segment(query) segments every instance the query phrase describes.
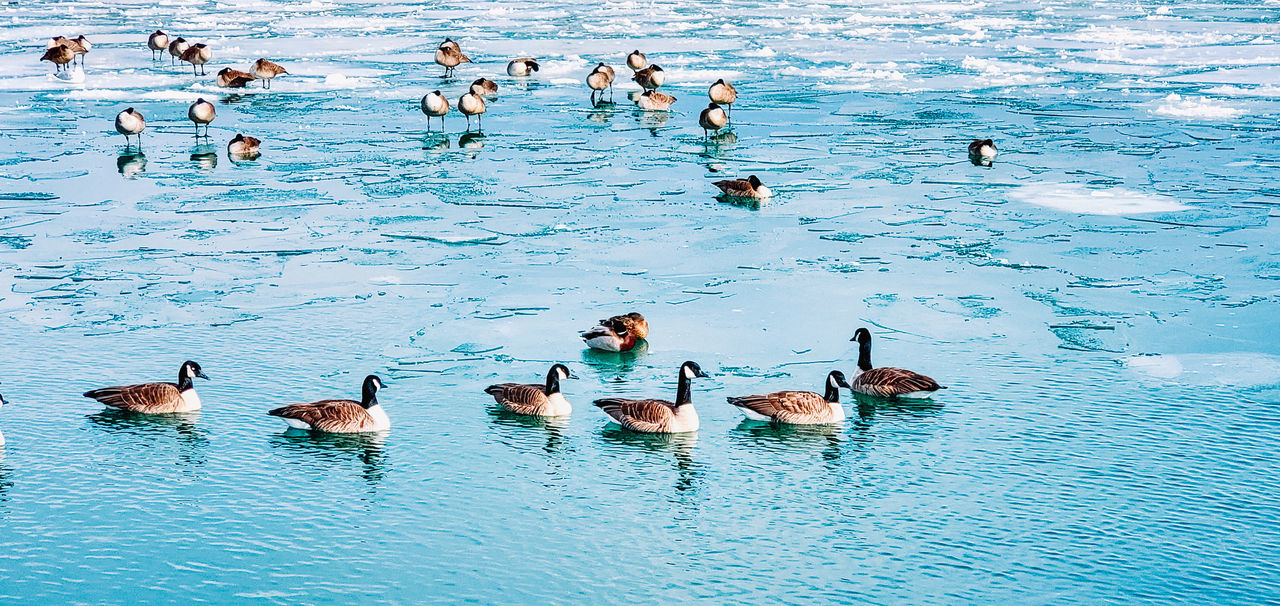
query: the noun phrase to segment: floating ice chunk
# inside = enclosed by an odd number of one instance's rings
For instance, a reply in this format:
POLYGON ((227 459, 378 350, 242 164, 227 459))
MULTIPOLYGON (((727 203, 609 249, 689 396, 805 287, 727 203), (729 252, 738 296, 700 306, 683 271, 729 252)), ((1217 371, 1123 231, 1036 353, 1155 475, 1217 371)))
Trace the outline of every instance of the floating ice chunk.
POLYGON ((1158 355, 1135 356, 1125 360, 1125 367, 1153 377, 1197 385, 1213 385, 1250 388, 1267 387, 1280 385, 1280 356, 1248 352, 1234 353, 1158 355))
POLYGON ((1045 183, 1025 186, 1013 191, 1011 195, 1016 199, 1024 202, 1065 212, 1102 215, 1125 215, 1182 211, 1191 208, 1174 199, 1164 196, 1145 193, 1120 187, 1101 189, 1091 189, 1078 184, 1058 183, 1045 183))
POLYGON ((1199 98, 1183 97, 1176 93, 1172 93, 1163 99, 1164 103, 1160 104, 1153 112, 1157 114, 1180 118, 1229 119, 1236 118, 1245 114, 1245 110, 1227 105, 1221 102, 1206 98, 1199 98))

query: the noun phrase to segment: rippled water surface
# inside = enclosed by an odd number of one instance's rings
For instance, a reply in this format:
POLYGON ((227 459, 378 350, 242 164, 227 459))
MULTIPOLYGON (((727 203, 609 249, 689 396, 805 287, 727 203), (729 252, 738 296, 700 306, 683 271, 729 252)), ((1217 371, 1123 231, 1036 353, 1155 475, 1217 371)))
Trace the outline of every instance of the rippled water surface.
POLYGON ((581 602, 1238 603, 1280 601, 1280 391, 1277 121, 1280 116, 1280 3, 1032 2, 554 2, 440 3, 237 0, 206 2, 23 2, 0 4, 0 388, 8 403, 0 412, 0 601, 19 603, 581 602), (931 403, 857 401, 843 426, 781 429, 744 421, 724 396, 819 387, 828 369, 853 370, 850 335, 860 325, 876 334, 876 362, 929 373, 950 388, 931 403), (383 437, 295 437, 263 412, 284 403, 356 395, 365 374, 381 374, 394 429, 383 437), (639 436, 608 425, 589 401, 600 396, 673 396, 676 367, 691 358, 713 375, 693 386, 703 429, 685 436, 639 436), (81 391, 120 382, 169 379, 188 357, 205 367, 200 414, 148 419, 104 412, 81 391), (567 421, 534 421, 497 412, 481 388, 495 381, 539 381, 552 361, 568 362, 581 379, 564 383, 576 413, 567 421), (428 132, 417 99, 438 88, 454 100, 479 75, 499 82, 479 136, 454 112, 442 133, 428 132), (622 356, 584 351, 575 333, 599 318, 634 309, 649 317, 653 332, 642 352, 622 356), (673 112, 636 111, 622 58, 636 47, 667 69, 673 112), (148 56, 146 34, 157 27, 215 49, 207 78, 148 56), (740 88, 732 128, 708 140, 696 124, 708 83, 723 76, 740 88), (40 58, 47 36, 84 33, 94 43, 82 75, 60 80, 40 58), (268 91, 217 89, 212 73, 270 57, 291 71, 268 91), (758 174, 777 194, 758 209, 717 201, 711 180, 758 174), (613 105, 591 106, 583 78, 598 60, 619 70, 613 105), (149 118, 141 155, 126 149, 111 120, 130 105, 149 118), (210 144, 196 144, 185 107, 199 96, 217 103, 210 144), (476 60, 443 81, 432 51, 448 35, 476 60), (224 148, 236 131, 264 139, 261 159, 233 163, 224 148), (992 168, 972 166, 964 152, 969 139, 990 136, 1001 148, 992 168), (525 82, 503 76, 507 59, 537 56, 543 70, 525 82))

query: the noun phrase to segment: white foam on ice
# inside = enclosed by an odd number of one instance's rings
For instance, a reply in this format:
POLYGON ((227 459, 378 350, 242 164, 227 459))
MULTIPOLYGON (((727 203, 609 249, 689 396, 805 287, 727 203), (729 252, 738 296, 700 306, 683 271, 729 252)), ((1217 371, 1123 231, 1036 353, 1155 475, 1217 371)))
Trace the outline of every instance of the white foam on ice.
POLYGON ((1182 211, 1191 208, 1170 197, 1145 193, 1121 187, 1101 189, 1087 188, 1079 184, 1063 183, 1044 183, 1024 186, 1013 191, 1010 196, 1023 202, 1065 212, 1098 215, 1128 215, 1182 211))
POLYGON ((1171 93, 1152 111, 1156 114, 1178 118, 1219 120, 1237 118, 1247 113, 1245 109, 1238 108, 1219 101, 1203 97, 1184 97, 1176 93, 1171 93))

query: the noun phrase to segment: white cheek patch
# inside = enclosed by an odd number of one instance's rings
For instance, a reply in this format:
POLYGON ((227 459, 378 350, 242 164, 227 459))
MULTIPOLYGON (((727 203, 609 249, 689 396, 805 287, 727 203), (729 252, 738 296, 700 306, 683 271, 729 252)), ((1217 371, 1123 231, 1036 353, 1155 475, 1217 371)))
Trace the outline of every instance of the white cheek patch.
POLYGON ((693 370, 689 367, 684 367, 684 376, 689 379, 695 378, 695 374, 693 370))

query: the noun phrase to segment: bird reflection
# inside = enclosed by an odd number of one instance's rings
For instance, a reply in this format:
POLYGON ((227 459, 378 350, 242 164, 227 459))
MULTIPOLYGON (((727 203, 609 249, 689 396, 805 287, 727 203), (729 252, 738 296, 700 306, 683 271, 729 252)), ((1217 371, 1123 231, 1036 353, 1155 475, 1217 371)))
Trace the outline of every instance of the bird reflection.
POLYGON ((651 136, 655 137, 659 136, 659 130, 666 125, 670 118, 670 113, 663 111, 656 111, 652 112, 646 111, 641 114, 640 119, 640 124, 642 128, 649 129, 651 136))
POLYGON ((117 159, 117 164, 118 172, 126 178, 131 179, 135 178, 144 173, 145 173, 147 161, 146 156, 140 151, 122 153, 117 159))
POLYGON ((376 489, 385 476, 388 457, 385 448, 386 432, 361 433, 357 434, 337 434, 309 431, 291 428, 284 432, 271 436, 269 444, 273 447, 307 453, 328 464, 345 462, 354 459, 360 463, 362 477, 371 489, 376 489))
POLYGON ((934 418, 943 409, 943 405, 930 399, 893 399, 870 396, 854 392, 858 413, 864 423, 870 423, 878 417, 882 420, 924 418, 934 418))
POLYGON ((459 137, 458 146, 465 149, 479 149, 483 147, 483 143, 484 137, 483 133, 475 132, 476 133, 469 132, 463 134, 459 137))
POLYGON ((736 145, 738 138, 736 134, 731 130, 723 130, 706 138, 704 142, 704 155, 716 155, 726 148, 736 145))
POLYGON ((570 416, 550 417, 517 414, 497 406, 491 406, 486 409, 495 426, 512 429, 527 434, 531 431, 540 431, 545 433, 546 439, 542 450, 550 455, 565 448, 565 441, 564 430, 569 426, 570 416))
POLYGON ((762 199, 737 196, 731 196, 727 194, 720 194, 714 198, 719 202, 755 211, 760 210, 763 205, 769 200, 767 199, 762 199))
POLYGON ((451 148, 451 141, 446 133, 429 133, 423 138, 422 145, 424 150, 444 150, 451 148))
POLYGON ((7 503, 9 499, 9 492, 15 483, 10 479, 13 475, 12 470, 7 466, 3 464, 3 446, 0 446, 0 505, 7 503))
POLYGON ((840 458, 840 450, 843 440, 843 424, 790 425, 759 421, 744 418, 731 432, 731 436, 742 441, 749 447, 772 450, 805 451, 817 451, 825 461, 834 462, 840 458))
POLYGON ((201 144, 192 148, 192 152, 190 158, 193 164, 200 169, 208 171, 216 168, 218 161, 218 150, 211 144, 201 144))
POLYGON ((228 105, 239 103, 248 99, 253 99, 253 94, 235 93, 231 93, 222 98, 221 102, 228 105))
POLYGON ((969 157, 970 162, 975 166, 990 168, 993 164, 992 159, 988 157, 981 156, 980 154, 970 154, 969 157))
POLYGON ((177 455, 181 466, 193 468, 203 466, 206 458, 205 448, 209 441, 206 431, 197 426, 200 417, 199 413, 163 414, 154 415, 135 413, 117 409, 108 408, 86 417, 90 425, 112 433, 130 435, 144 438, 150 443, 155 443, 160 438, 172 438, 178 447, 177 455))
POLYGON ((607 442, 638 448, 651 452, 672 455, 677 475, 674 487, 680 493, 696 492, 699 487, 701 472, 692 455, 697 439, 697 432, 673 434, 656 434, 633 432, 610 422, 601 432, 602 438, 607 442))
POLYGON ((595 111, 592 111, 587 114, 587 118, 592 121, 602 124, 607 124, 613 116, 615 105, 613 101, 601 101, 592 103, 595 111))
POLYGON ((584 348, 582 356, 582 361, 589 366, 603 373, 608 372, 627 373, 635 368, 639 359, 647 353, 649 346, 646 339, 638 339, 631 351, 621 352, 614 352, 590 348, 584 348))

